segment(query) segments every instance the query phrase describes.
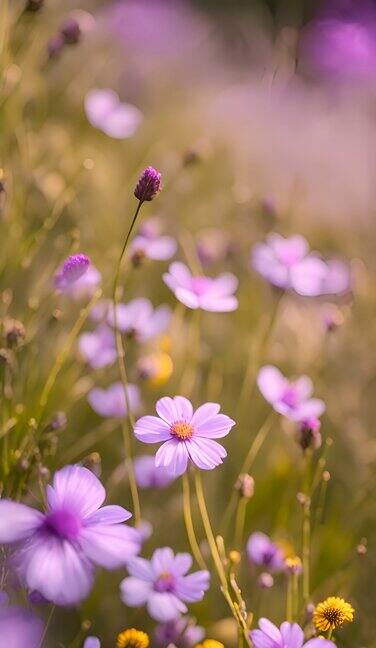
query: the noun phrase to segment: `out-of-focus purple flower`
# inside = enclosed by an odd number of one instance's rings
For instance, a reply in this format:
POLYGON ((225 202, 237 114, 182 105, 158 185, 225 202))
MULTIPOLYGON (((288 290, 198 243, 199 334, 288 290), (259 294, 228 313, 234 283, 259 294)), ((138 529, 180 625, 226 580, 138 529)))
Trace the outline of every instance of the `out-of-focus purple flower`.
POLYGON ((317 449, 321 447, 322 439, 320 431, 321 425, 320 420, 314 417, 309 417, 301 422, 300 427, 298 439, 301 447, 304 451, 310 448, 317 449))
MULTIPOLYGON (((88 394, 88 401, 94 411, 101 416, 107 418, 123 418, 127 413, 127 409, 124 388, 121 382, 115 382, 106 389, 98 388, 93 388, 88 394)), ((139 389, 136 385, 128 384, 128 397, 131 411, 134 413, 138 411, 140 407, 140 393, 139 389)))
POLYGON ((95 331, 81 334, 78 340, 78 348, 81 355, 90 365, 93 369, 101 368, 110 365, 115 361, 117 354, 114 335, 111 329, 105 325, 99 325, 95 331))
POLYGON ((344 316, 342 312, 338 307, 334 305, 326 304, 323 310, 322 318, 325 329, 328 333, 335 331, 338 327, 342 325, 344 321, 344 316))
POLYGON ((164 397, 157 401, 156 408, 158 416, 144 416, 137 421, 134 432, 137 439, 143 442, 152 444, 163 442, 156 454, 155 463, 157 467, 163 466, 176 478, 187 470, 188 461, 192 461, 197 467, 206 470, 210 470, 221 464, 227 455, 226 451, 215 439, 225 437, 236 423, 228 416, 219 413, 221 405, 214 403, 207 403, 201 406, 194 412, 191 402, 183 396, 175 396, 174 398, 164 397))
POLYGON ((261 532, 254 532, 249 538, 247 544, 247 555, 250 561, 257 565, 267 568, 272 571, 278 571, 283 569, 284 563, 284 558, 281 549, 274 543, 271 540, 267 535, 261 532))
POLYGON ((60 54, 64 46, 64 39, 62 34, 58 33, 50 38, 47 43, 47 48, 46 46, 48 57, 51 59, 56 59, 60 54))
POLYGON ((320 638, 313 638, 304 644, 304 633, 300 626, 296 623, 292 624, 288 622, 282 623, 279 630, 272 622, 265 618, 259 619, 259 628, 250 632, 250 636, 253 642, 254 648, 335 648, 335 644, 331 641, 320 638))
POLYGON ((107 299, 102 299, 97 302, 91 310, 90 315, 90 319, 95 322, 102 323, 107 322, 108 313, 111 307, 113 308, 111 300, 107 299))
POLYGON ((132 241, 130 248, 130 256, 134 265, 139 265, 145 257, 154 260, 166 260, 171 258, 175 253, 177 249, 177 243, 174 237, 162 235, 160 225, 159 219, 155 218, 151 218, 142 224, 137 234, 132 241))
POLYGON ((339 295, 349 292, 352 286, 351 273, 348 264, 336 259, 326 260, 326 269, 327 269, 321 288, 321 294, 326 295, 336 294, 339 295))
POLYGON ((101 643, 98 637, 92 636, 90 636, 85 639, 83 646, 83 648, 101 648, 101 643))
POLYGON ((5 605, 7 605, 9 601, 9 596, 6 591, 2 590, 0 590, 0 606, 5 605))
POLYGON ((79 42, 81 35, 81 31, 79 23, 77 19, 73 16, 69 16, 63 23, 60 28, 60 32, 64 39, 64 43, 69 45, 76 44, 79 42))
POLYGON ((121 102, 117 93, 109 89, 93 89, 87 93, 84 104, 86 115, 91 125, 100 130, 110 137, 117 139, 125 139, 134 135, 141 123, 143 118, 142 114, 139 109, 130 104, 121 102))
POLYGON ((119 506, 102 506, 106 496, 105 489, 92 472, 82 466, 67 466, 55 473, 52 486, 47 487, 47 511, 43 513, 22 504, 4 499, 0 501, 0 543, 16 545, 10 561, 19 577, 29 588, 37 590, 48 600, 60 605, 72 605, 86 598, 92 587, 95 564, 112 570, 121 566, 140 551, 140 537, 138 532, 122 523, 132 516, 127 510, 119 506))
MULTIPOLYGON (((125 304, 118 304, 116 308, 117 322, 117 328, 129 338, 135 339, 137 342, 144 343, 158 336, 166 330, 171 320, 171 310, 169 306, 162 305, 154 309, 150 301, 144 298, 136 298, 125 304)), ((108 312, 108 322, 111 326, 115 326, 115 316, 113 305, 108 312)))
POLYGON ((43 622, 30 611, 17 606, 5 606, 0 608, 0 631, 1 643, 8 648, 39 648, 41 644, 44 628, 43 622))
POLYGON ((90 299, 101 282, 101 274, 93 265, 89 265, 88 270, 72 284, 66 287, 64 292, 75 300, 90 299))
POLYGON ((257 580, 257 583, 260 588, 265 589, 270 589, 274 584, 274 579, 272 575, 270 573, 266 572, 262 572, 259 576, 257 580))
POLYGON ((163 274, 164 281, 174 294, 176 298, 188 307, 192 309, 202 308, 204 310, 215 312, 227 312, 236 310, 238 306, 238 299, 232 294, 236 291, 238 284, 238 280, 232 273, 224 273, 215 278, 210 278, 203 275, 193 276, 187 266, 179 262, 175 262, 170 265, 168 273, 163 274))
POLYGON ((197 252, 200 260, 203 266, 207 267, 215 263, 223 261, 228 255, 231 249, 231 245, 227 233, 218 228, 209 228, 198 233, 197 240, 197 252))
POLYGON ((137 483, 139 487, 143 489, 152 488, 163 488, 169 485, 175 478, 164 468, 155 466, 155 458, 150 455, 144 455, 135 458, 134 463, 134 469, 137 483))
POLYGON ((161 173, 157 171, 153 166, 148 166, 142 173, 135 188, 134 193, 135 197, 141 202, 153 200, 161 190, 161 173))
POLYGON ((153 619, 162 622, 167 622, 175 620, 188 611, 185 603, 201 601, 210 583, 210 575, 208 571, 203 570, 186 575, 192 564, 192 559, 189 553, 179 553, 175 555, 170 547, 155 550, 150 561, 140 558, 135 558, 129 561, 127 565, 130 576, 124 579, 120 586, 122 599, 125 604, 131 607, 147 606, 148 612, 153 619))
POLYGON ((62 266, 55 275, 55 287, 62 292, 67 292, 73 284, 81 278, 87 271, 90 265, 90 260, 85 254, 76 254, 68 257, 64 262, 62 266))
POLYGON ((154 639, 155 643, 163 648, 173 643, 178 648, 191 648, 203 639, 205 635, 205 631, 203 627, 196 625, 191 617, 182 617, 157 626, 155 630, 154 639))
POLYGON ((274 366, 268 365, 261 368, 258 374, 257 381, 258 386, 263 396, 272 406, 275 411, 294 421, 301 422, 306 421, 312 418, 319 418, 325 410, 325 404, 321 399, 311 398, 313 390, 313 385, 311 379, 306 376, 302 376, 295 381, 290 381, 274 366))

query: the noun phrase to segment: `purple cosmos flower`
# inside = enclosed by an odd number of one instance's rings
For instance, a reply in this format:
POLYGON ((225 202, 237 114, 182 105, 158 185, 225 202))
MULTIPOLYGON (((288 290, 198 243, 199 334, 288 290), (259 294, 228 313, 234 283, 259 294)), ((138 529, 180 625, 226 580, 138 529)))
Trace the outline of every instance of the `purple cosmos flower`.
POLYGON ((227 312, 236 310, 238 306, 238 299, 232 294, 236 291, 238 284, 238 280, 232 273, 224 273, 215 278, 210 278, 203 275, 197 276, 193 276, 187 266, 179 262, 175 262, 170 265, 168 273, 163 274, 164 281, 174 294, 176 298, 188 307, 194 309, 201 308, 208 311, 217 312, 227 312))
POLYGON ((274 543, 271 540, 267 535, 261 532, 254 532, 249 538, 247 545, 247 554, 250 561, 257 565, 263 566, 273 571, 278 571, 283 569, 284 563, 283 553, 279 547, 274 543))
POLYGON ((86 115, 91 125, 100 130, 110 137, 117 139, 125 139, 134 135, 142 121, 143 117, 139 109, 130 104, 121 102, 117 93, 109 89, 93 89, 85 96, 85 109, 86 115))
POLYGON ((257 381, 258 386, 263 396, 272 406, 275 411, 294 421, 301 422, 305 421, 311 418, 319 418, 325 410, 325 404, 321 399, 311 398, 313 390, 313 385, 311 379, 306 376, 302 376, 295 381, 290 381, 284 377, 280 371, 274 366, 268 365, 261 368, 258 374, 257 381))
POLYGON ((141 202, 148 201, 152 201, 157 195, 161 190, 161 173, 157 171, 153 166, 148 166, 142 173, 135 188, 134 193, 135 197, 141 202))
POLYGON ((64 292, 75 300, 90 299, 101 282, 101 273, 92 265, 90 265, 84 274, 77 279, 74 283, 66 287, 64 292))
POLYGON ((304 635, 303 631, 299 625, 295 623, 283 622, 279 629, 272 622, 265 618, 259 619, 259 628, 250 632, 250 636, 253 642, 254 648, 335 648, 335 644, 331 641, 320 638, 313 638, 304 644, 304 635))
POLYGON ((138 486, 143 489, 152 488, 164 488, 172 482, 174 478, 164 467, 155 467, 155 458, 150 455, 145 455, 134 458, 134 467, 136 479, 138 486))
MULTIPOLYGON (((94 388, 88 393, 88 401, 94 411, 101 416, 107 418, 122 418, 126 416, 127 410, 124 388, 121 382, 115 382, 106 389, 94 388)), ((131 412, 137 412, 140 407, 140 394, 139 389, 136 385, 128 384, 128 395, 131 412)))
POLYGON ((154 636, 155 643, 163 648, 172 644, 179 648, 191 648, 203 639, 205 635, 205 631, 203 627, 196 625, 192 619, 188 617, 181 617, 179 618, 164 624, 157 626, 154 636))
POLYGON ((210 470, 221 464, 227 455, 226 450, 213 439, 225 437, 236 423, 228 416, 219 413, 221 405, 214 403, 207 403, 201 406, 194 412, 191 402, 183 396, 175 396, 174 398, 164 397, 157 401, 156 408, 158 416, 144 416, 137 421, 134 432, 137 439, 146 443, 157 443, 164 442, 157 452, 154 463, 158 467, 163 466, 175 477, 183 474, 187 470, 188 461, 192 461, 197 467, 206 470, 210 470))
POLYGON ((78 340, 78 348, 81 355, 90 365, 93 369, 101 368, 110 365, 115 361, 117 354, 114 335, 111 329, 104 325, 99 325, 95 331, 81 334, 78 340))
POLYGON ((6 606, 0 608, 0 631, 1 643, 8 648, 25 648, 26 645, 29 648, 39 648, 41 644, 44 628, 43 622, 30 611, 17 606, 6 606))
POLYGON ((84 275, 88 269, 90 264, 89 258, 83 254, 77 254, 69 257, 65 260, 62 266, 55 275, 55 286, 59 291, 64 292, 68 291, 72 285, 84 275))
POLYGON ((101 648, 101 643, 98 637, 92 636, 90 636, 86 638, 83 645, 83 648, 101 648))
MULTIPOLYGON (((144 298, 138 298, 132 300, 126 304, 118 304, 116 309, 117 319, 117 326, 120 331, 124 333, 127 337, 132 338, 141 343, 146 342, 158 336, 166 330, 170 322, 171 316, 171 311, 170 307, 162 305, 154 309, 150 301, 144 298)), ((114 306, 108 311, 108 321, 110 325, 114 326, 114 306)))
POLYGON ((106 496, 105 489, 92 472, 82 466, 67 466, 55 473, 52 486, 47 487, 47 512, 43 513, 22 504, 4 499, 0 501, 0 542, 6 544, 16 543, 11 561, 22 582, 41 593, 46 599, 60 605, 72 605, 86 598, 92 588, 94 567, 98 565, 110 569, 121 567, 140 550, 140 536, 136 530, 121 524, 132 515, 120 506, 102 506, 106 496))
POLYGON ((186 603, 201 601, 210 583, 210 575, 208 571, 199 571, 186 575, 192 564, 192 559, 189 553, 179 553, 175 555, 170 547, 155 550, 150 561, 140 558, 135 558, 128 562, 127 566, 130 576, 124 579, 120 585, 122 601, 130 607, 139 607, 146 604, 149 613, 152 618, 161 622, 168 622, 178 618, 187 611, 186 603))

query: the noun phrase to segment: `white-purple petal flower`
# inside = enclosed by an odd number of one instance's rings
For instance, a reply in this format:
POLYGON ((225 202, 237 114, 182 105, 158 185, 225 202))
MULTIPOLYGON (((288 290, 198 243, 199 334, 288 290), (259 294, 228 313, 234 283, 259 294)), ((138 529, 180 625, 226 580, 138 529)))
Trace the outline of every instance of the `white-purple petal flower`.
POLYGON ((203 627, 196 625, 192 619, 188 617, 181 617, 174 620, 157 626, 154 635, 155 644, 163 648, 172 644, 178 648, 191 648, 201 641, 205 635, 205 631, 203 627))
POLYGON ((259 629, 250 631, 250 635, 254 648, 335 648, 335 644, 331 641, 325 639, 319 638, 312 639, 304 644, 304 635, 303 631, 299 625, 295 623, 283 622, 279 628, 266 618, 259 618, 259 629))
POLYGON ((62 292, 68 292, 73 285, 86 273, 90 265, 90 260, 85 254, 77 254, 70 256, 66 259, 61 267, 57 272, 54 279, 56 289, 62 292))
POLYGON ((117 354, 114 334, 108 326, 104 325, 99 325, 95 331, 91 332, 87 332, 80 335, 78 341, 78 350, 85 361, 89 363, 91 367, 95 369, 107 366, 112 365, 116 358, 117 354))
POLYGON ((92 125, 111 137, 117 139, 125 139, 134 135, 143 119, 142 114, 139 109, 132 105, 124 102, 121 102, 117 93, 109 89, 93 89, 86 94, 85 101, 85 110, 87 118, 92 125))
MULTIPOLYGON (((149 341, 165 332, 170 323, 171 317, 171 311, 170 307, 163 305, 154 309, 150 301, 145 298, 136 298, 125 304, 118 304, 116 310, 117 328, 128 337, 142 343, 149 341)), ((113 305, 108 312, 108 323, 113 327, 115 323, 115 316, 113 305)))
MULTIPOLYGON (((127 406, 125 397, 124 388, 121 382, 115 382, 106 389, 98 388, 93 388, 88 394, 88 401, 94 411, 101 416, 107 418, 123 418, 127 413, 127 406)), ((136 385, 128 384, 128 398, 131 411, 134 413, 138 411, 140 407, 140 393, 139 389, 136 385)))
POLYGON ((101 283, 101 274, 91 263, 86 271, 73 283, 65 287, 64 293, 73 299, 76 300, 90 299, 94 294, 96 289, 101 283))
POLYGON ((187 266, 179 262, 175 262, 170 265, 168 272, 163 275, 164 282, 172 291, 177 299, 189 308, 194 309, 200 308, 212 312, 229 312, 238 309, 238 301, 234 294, 238 285, 238 280, 232 273, 224 273, 215 278, 212 278, 202 275, 193 276, 187 266))
POLYGON ((283 569, 284 565, 284 558, 281 549, 274 543, 271 540, 267 535, 261 532, 255 532, 249 537, 246 548, 248 559, 253 563, 273 571, 279 571, 283 569))
POLYGON ((155 458, 150 455, 144 455, 135 458, 134 463, 134 468, 136 480, 139 488, 146 489, 150 488, 157 489, 163 488, 169 485, 174 479, 167 469, 155 466, 155 458))

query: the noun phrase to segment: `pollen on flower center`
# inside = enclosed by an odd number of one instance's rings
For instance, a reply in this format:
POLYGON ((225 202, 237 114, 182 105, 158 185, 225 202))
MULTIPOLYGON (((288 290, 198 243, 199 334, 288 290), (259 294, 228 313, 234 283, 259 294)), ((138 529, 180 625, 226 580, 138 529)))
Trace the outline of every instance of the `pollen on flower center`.
POLYGON ((341 626, 345 621, 353 621, 354 608, 342 598, 336 597, 329 597, 323 602, 317 605, 313 619, 315 626, 321 631, 333 630, 341 626))
POLYGON ((154 584, 154 589, 158 592, 167 592, 172 591, 175 583, 172 575, 168 572, 162 572, 157 579, 154 584))
POLYGON ((193 436, 194 429, 192 425, 184 421, 177 421, 171 425, 171 434, 180 440, 184 440, 189 439, 193 436))
POLYGON ((133 628, 132 629, 128 629, 120 633, 117 638, 117 648, 148 648, 150 644, 148 635, 142 631, 137 630, 133 628))

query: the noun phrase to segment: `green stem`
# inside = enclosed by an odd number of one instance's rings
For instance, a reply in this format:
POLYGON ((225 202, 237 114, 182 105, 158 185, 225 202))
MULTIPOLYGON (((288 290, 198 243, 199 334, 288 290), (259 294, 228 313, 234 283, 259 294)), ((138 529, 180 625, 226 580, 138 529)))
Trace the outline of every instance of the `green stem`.
POLYGON ((292 580, 292 575, 288 573, 287 580, 287 588, 286 609, 286 619, 288 622, 292 622, 293 616, 293 601, 292 580))
POLYGON ((310 551, 311 517, 310 512, 311 508, 310 501, 307 497, 307 501, 304 505, 303 510, 303 595, 304 603, 307 603, 309 601, 310 589, 310 551))
POLYGON ((207 566, 205 562, 198 544, 193 524, 190 500, 190 491, 189 478, 186 472, 184 473, 182 478, 183 492, 183 507, 184 519, 188 538, 192 553, 201 569, 206 570, 207 566))
POLYGON ((244 526, 245 522, 245 518, 248 499, 244 497, 240 497, 238 503, 236 514, 235 523, 235 547, 240 550, 242 546, 244 526))

